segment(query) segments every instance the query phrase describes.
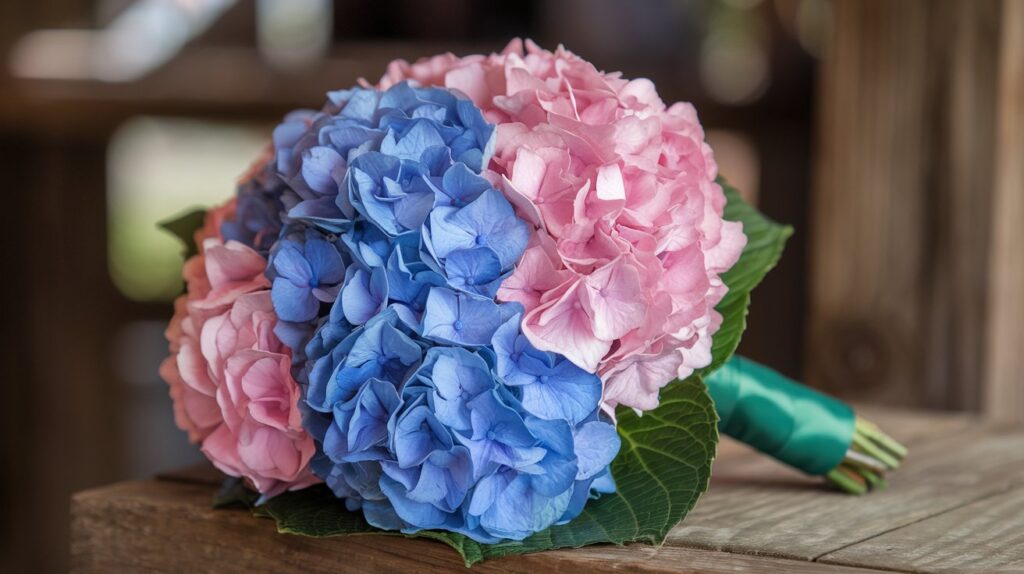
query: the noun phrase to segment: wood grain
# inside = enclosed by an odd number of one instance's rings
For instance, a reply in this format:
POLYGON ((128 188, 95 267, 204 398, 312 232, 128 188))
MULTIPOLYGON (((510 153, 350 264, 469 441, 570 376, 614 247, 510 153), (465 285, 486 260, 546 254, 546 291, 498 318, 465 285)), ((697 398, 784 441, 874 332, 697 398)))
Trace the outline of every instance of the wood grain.
POLYGON ((820 561, 829 563, 867 565, 918 572, 941 573, 952 572, 997 574, 1024 573, 1024 488, 1018 487, 1004 493, 985 498, 959 508, 882 535, 822 557, 820 561))
POLYGON ((824 489, 818 481, 783 467, 764 457, 736 457, 714 468, 710 490, 686 520, 669 534, 669 544, 748 554, 762 554, 810 560, 891 530, 903 527, 1024 483, 1024 430, 1006 430, 976 425, 952 434, 923 437, 917 444, 911 443, 911 453, 904 466, 890 477, 888 489, 862 497, 853 497, 824 489))
MULTIPOLYGON (((369 573, 411 572, 428 573, 466 570, 452 549, 436 542, 389 536, 365 536, 319 539, 277 533, 271 520, 255 518, 245 511, 211 510, 209 504, 213 490, 211 486, 163 481, 128 482, 77 494, 72 501, 72 572, 81 573, 181 572, 338 574, 348 572, 369 573)), ((595 547, 522 556, 490 561, 474 566, 471 572, 488 573, 589 572, 708 573, 776 573, 869 574, 877 570, 770 559, 682 548, 633 545, 624 547, 595 547)))

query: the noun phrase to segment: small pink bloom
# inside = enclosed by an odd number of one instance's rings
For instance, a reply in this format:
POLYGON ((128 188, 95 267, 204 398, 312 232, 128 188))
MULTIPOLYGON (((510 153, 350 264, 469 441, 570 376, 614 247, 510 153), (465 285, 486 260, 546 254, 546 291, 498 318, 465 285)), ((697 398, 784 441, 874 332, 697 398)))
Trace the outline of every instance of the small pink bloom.
POLYGON ((266 261, 255 251, 240 243, 221 241, 218 223, 233 212, 233 202, 209 211, 204 227, 197 232, 201 252, 187 261, 182 271, 189 290, 175 302, 175 314, 166 331, 171 354, 163 363, 159 373, 169 383, 177 426, 188 432, 191 442, 201 443, 202 452, 226 474, 243 477, 267 498, 289 489, 303 488, 317 481, 308 466, 316 447, 302 427, 298 407, 299 387, 291 375, 290 353, 273 332, 276 321, 265 271, 266 261))
POLYGON ((301 416, 297 408, 299 391, 290 374, 291 361, 289 355, 248 349, 235 353, 226 362, 223 381, 217 392, 217 401, 223 415, 223 423, 202 445, 203 452, 225 473, 248 478, 259 492, 268 498, 290 489, 302 488, 317 482, 307 466, 315 451, 315 446, 301 426, 301 416))

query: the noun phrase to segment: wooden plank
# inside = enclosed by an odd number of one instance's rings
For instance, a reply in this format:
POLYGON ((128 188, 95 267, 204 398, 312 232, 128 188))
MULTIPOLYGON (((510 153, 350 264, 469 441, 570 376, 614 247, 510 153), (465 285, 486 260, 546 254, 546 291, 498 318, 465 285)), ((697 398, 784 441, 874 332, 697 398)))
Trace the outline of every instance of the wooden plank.
POLYGON ((1003 4, 1003 28, 1000 64, 999 111, 999 132, 994 205, 993 242, 990 264, 991 293, 989 307, 989 327, 986 340, 988 348, 985 377, 985 410, 988 415, 1001 420, 1024 421, 1024 362, 1020 354, 1020 343, 1024 338, 1024 257, 1020 252, 1024 241, 1024 169, 1024 40, 1024 2, 1006 0, 1003 4))
POLYGON ((862 497, 855 497, 823 489, 819 480, 803 476, 764 457, 735 457, 714 468, 710 490, 684 522, 670 533, 669 544, 748 554, 767 555, 810 560, 891 530, 902 527, 1024 483, 1024 430, 975 426, 945 436, 923 437, 912 448, 904 467, 890 477, 888 489, 862 497))
MULTIPOLYGON (((72 571, 80 574, 136 571, 155 572, 281 573, 324 574, 410 571, 420 573, 463 571, 462 563, 453 550, 437 542, 376 535, 318 539, 277 533, 271 520, 258 519, 243 511, 209 509, 213 488, 207 485, 151 481, 122 483, 77 494, 72 501, 72 571)), ((487 573, 590 572, 705 573, 711 574, 756 572, 777 573, 870 574, 877 570, 730 554, 682 548, 631 545, 625 547, 605 546, 543 553, 484 562, 474 567, 471 572, 487 573)))
POLYGON ((820 561, 829 563, 867 565, 917 572, 940 573, 951 572, 996 574, 1024 572, 1024 488, 1015 488, 1007 492, 992 496, 826 555, 820 561))

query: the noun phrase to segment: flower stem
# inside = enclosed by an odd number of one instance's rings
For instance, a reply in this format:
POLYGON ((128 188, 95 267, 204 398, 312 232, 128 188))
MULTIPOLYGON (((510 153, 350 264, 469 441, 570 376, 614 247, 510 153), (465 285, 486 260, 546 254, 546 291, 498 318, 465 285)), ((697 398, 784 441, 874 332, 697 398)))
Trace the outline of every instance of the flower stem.
POLYGON ((828 483, 847 493, 856 494, 863 494, 871 490, 884 488, 886 484, 884 477, 886 472, 898 469, 908 450, 886 434, 874 424, 858 416, 855 421, 854 437, 843 461, 835 468, 825 475, 828 483))

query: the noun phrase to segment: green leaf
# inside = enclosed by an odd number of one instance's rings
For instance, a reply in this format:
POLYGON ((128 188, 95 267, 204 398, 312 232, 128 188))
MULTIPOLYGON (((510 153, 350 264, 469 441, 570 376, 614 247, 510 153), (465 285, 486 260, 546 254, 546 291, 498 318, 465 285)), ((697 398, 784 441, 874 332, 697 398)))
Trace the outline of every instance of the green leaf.
POLYGON ((736 351, 746 326, 746 319, 750 302, 750 293, 779 261, 786 241, 793 233, 792 227, 780 225, 761 214, 756 208, 745 202, 737 191, 720 178, 719 182, 723 187, 727 200, 724 212, 725 220, 742 222, 747 241, 739 261, 721 277, 730 290, 716 308, 723 317, 723 322, 712 343, 712 363, 697 373, 704 378, 726 362, 736 351))
POLYGON ((166 230, 177 237, 185 245, 185 255, 186 259, 198 253, 198 247, 195 242, 194 236, 195 232, 203 226, 206 213, 206 209, 197 208, 158 223, 158 226, 166 230))
MULTIPOLYGON (((512 541, 489 545, 480 544, 462 535, 437 531, 424 531, 410 536, 431 538, 448 544, 461 555, 467 566, 487 559, 559 548, 575 548, 590 544, 639 542, 661 544, 670 530, 692 509, 700 495, 706 490, 718 438, 717 417, 703 383, 697 376, 665 388, 659 408, 639 416, 629 409, 619 409, 618 428, 623 447, 611 466, 618 488, 616 493, 590 501, 580 516, 569 524, 550 528, 520 542, 512 541)), ((379 531, 368 525, 360 513, 351 513, 323 484, 299 491, 285 493, 253 509, 255 514, 275 519, 280 532, 317 537, 362 534, 396 534, 379 531)))

